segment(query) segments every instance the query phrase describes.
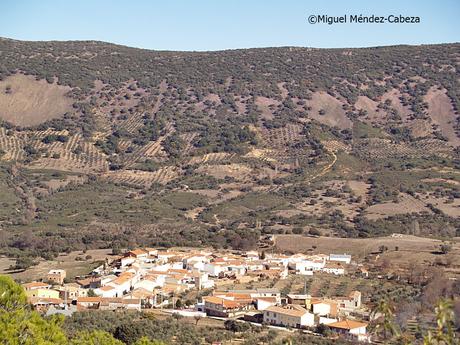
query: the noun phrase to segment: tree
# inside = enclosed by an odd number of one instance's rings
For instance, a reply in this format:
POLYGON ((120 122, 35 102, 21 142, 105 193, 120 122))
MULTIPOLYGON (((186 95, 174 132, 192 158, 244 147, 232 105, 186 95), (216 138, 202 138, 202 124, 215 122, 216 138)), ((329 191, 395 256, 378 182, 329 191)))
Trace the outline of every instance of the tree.
POLYGON ((112 248, 112 253, 110 254, 114 255, 118 255, 121 254, 121 250, 118 245, 114 245, 112 248))
POLYGON ((292 230, 293 233, 296 234, 302 234, 303 232, 303 228, 299 227, 294 227, 292 230))
POLYGON ((310 229, 309 232, 310 235, 317 236, 321 236, 321 232, 317 229, 310 229))
POLYGON ((97 296, 94 290, 93 289, 89 289, 87 295, 89 297, 97 297, 97 296))
POLYGON ((440 249, 441 253, 446 254, 452 249, 452 246, 448 243, 444 243, 440 244, 440 249))
POLYGON ((384 340, 389 341, 399 337, 400 335, 400 331, 399 327, 395 324, 395 308, 393 302, 387 297, 382 299, 381 299, 371 313, 371 319, 374 319, 373 326, 373 330, 376 335, 381 336, 384 340))
POLYGON ((195 325, 198 325, 199 321, 203 318, 202 317, 201 315, 195 315, 194 317, 195 321, 195 325))
POLYGON ((3 345, 67 345, 67 339, 61 328, 63 317, 53 317, 49 320, 45 320, 36 312, 23 309, 19 309, 10 313, 0 312, 0 337, 3 345))
MULTIPOLYGON (((124 345, 124 343, 119 340, 115 339, 111 334, 100 330, 96 330, 91 332, 85 331, 78 333, 77 336, 70 341, 70 345, 124 345)), ((146 344, 149 345, 149 343, 146 344)))
POLYGON ((0 276, 0 306, 2 311, 11 312, 18 309, 26 307, 27 303, 27 298, 25 293, 22 287, 14 282, 11 277, 5 276, 0 276))
POLYGON ((183 306, 182 300, 181 299, 177 299, 177 301, 175 303, 175 308, 177 309, 181 309, 183 306))
POLYGON ((456 336, 454 319, 455 320, 453 304, 453 301, 449 299, 441 299, 438 303, 435 309, 436 317, 437 328, 433 331, 429 331, 427 335, 424 338, 424 345, 460 344, 459 340, 456 336))
POLYGON ((36 265, 36 262, 33 261, 32 258, 28 257, 19 257, 16 261, 14 268, 15 269, 20 270, 24 270, 34 265, 36 265))
POLYGON ((388 250, 388 247, 384 245, 380 245, 382 246, 379 246, 379 252, 382 253, 383 253, 388 250))
POLYGON ((27 299, 24 291, 20 285, 15 283, 10 277, 0 276, 0 338, 3 345, 67 345, 67 339, 61 328, 63 317, 53 317, 48 320, 43 319, 37 312, 30 310, 27 304, 27 299))
POLYGON ((115 337, 121 340, 125 343, 129 344, 133 344, 139 339, 146 335, 145 323, 136 322, 136 323, 127 324, 123 324, 118 327, 115 331, 115 337))
POLYGON ((133 344, 136 345, 165 345, 165 343, 161 341, 155 340, 151 340, 147 337, 143 337, 139 339, 133 344))
POLYGON ((331 332, 329 327, 326 325, 321 323, 321 324, 318 325, 315 330, 316 332, 325 336, 329 336, 331 332))
POLYGON ((246 323, 240 322, 233 320, 230 319, 225 321, 224 324, 225 329, 226 329, 235 333, 238 332, 243 332, 247 331, 250 327, 250 325, 246 323))

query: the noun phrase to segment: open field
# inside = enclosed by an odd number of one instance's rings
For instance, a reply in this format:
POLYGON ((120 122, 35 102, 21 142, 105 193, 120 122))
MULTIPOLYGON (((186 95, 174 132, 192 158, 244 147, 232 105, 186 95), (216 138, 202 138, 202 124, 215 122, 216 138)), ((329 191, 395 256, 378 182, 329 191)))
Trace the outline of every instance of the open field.
MULTIPOLYGON (((347 253, 357 257, 363 257, 369 254, 378 252, 380 246, 384 246, 388 247, 388 251, 382 256, 390 258, 393 262, 404 266, 412 262, 433 262, 440 256, 436 253, 442 241, 435 239, 423 238, 410 235, 405 235, 383 237, 358 239, 354 238, 344 238, 322 237, 315 238, 296 235, 277 235, 275 242, 276 248, 283 251, 318 253, 347 253), (395 247, 399 248, 395 251, 395 247)), ((455 264, 460 264, 460 239, 456 237, 453 241, 452 251, 448 254, 454 259, 455 264)))
POLYGON ((419 212, 431 212, 424 202, 413 197, 407 194, 401 193, 398 197, 398 202, 388 202, 375 205, 369 207, 366 211, 366 217, 369 219, 376 219, 390 216, 400 214, 419 212))
POLYGON ((352 122, 345 116, 345 112, 342 107, 343 104, 338 100, 330 95, 324 92, 315 92, 312 97, 311 101, 308 102, 308 105, 311 106, 311 110, 308 116, 320 122, 330 126, 336 126, 342 129, 352 127, 352 122), (325 112, 324 115, 319 114, 322 109, 325 112))
POLYGON ((49 270, 58 268, 66 270, 68 279, 80 275, 85 275, 98 265, 98 262, 103 261, 107 258, 113 258, 110 254, 112 249, 97 249, 95 250, 87 250, 85 254, 81 251, 72 252, 68 254, 60 254, 58 257, 51 261, 40 259, 38 265, 32 267, 24 271, 18 272, 12 272, 7 269, 16 261, 5 257, 0 257, 0 274, 6 274, 10 275, 15 279, 23 281, 27 281, 45 279, 49 270), (77 256, 83 259, 82 261, 76 261, 77 256), (88 255, 92 258, 85 259, 88 255))
POLYGON ((453 125, 456 120, 456 116, 453 108, 447 95, 445 90, 439 90, 432 88, 425 97, 427 103, 429 107, 429 111, 434 123, 438 126, 441 133, 448 139, 451 144, 456 146, 460 145, 460 139, 455 132, 453 125))
POLYGON ((70 88, 48 83, 44 80, 37 81, 33 76, 28 76, 17 74, 0 81, 0 118, 16 125, 23 126, 33 126, 54 118, 58 118, 71 109, 71 105, 74 101, 64 95, 71 89, 70 88), (6 92, 7 87, 9 91, 6 92))

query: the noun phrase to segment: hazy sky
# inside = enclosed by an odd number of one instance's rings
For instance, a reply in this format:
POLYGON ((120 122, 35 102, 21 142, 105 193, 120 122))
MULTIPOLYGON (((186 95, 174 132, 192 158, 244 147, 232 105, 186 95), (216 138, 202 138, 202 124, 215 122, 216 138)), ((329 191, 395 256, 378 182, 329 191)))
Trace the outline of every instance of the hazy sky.
POLYGON ((342 47, 377 46, 382 45, 460 42, 460 0, 393 0, 389 1, 327 0, 305 1, 236 0, 130 1, 114 0, 110 1, 82 0, 0 0, 0 36, 24 40, 98 40, 151 49, 172 50, 214 50, 238 48, 277 46, 342 47), (421 17, 421 24, 308 24, 309 15, 323 15, 336 16, 344 15, 371 15, 386 16, 390 14, 421 17))

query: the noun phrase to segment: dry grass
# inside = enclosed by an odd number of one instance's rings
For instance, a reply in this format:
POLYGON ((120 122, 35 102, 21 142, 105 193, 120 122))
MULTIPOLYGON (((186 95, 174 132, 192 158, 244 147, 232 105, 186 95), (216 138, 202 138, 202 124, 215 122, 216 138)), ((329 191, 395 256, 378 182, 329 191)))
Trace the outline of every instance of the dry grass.
POLYGON ((282 102, 265 97, 259 96, 255 98, 255 103, 258 108, 262 113, 261 117, 264 119, 271 120, 274 118, 273 113, 270 107, 278 107, 278 105, 282 102))
MULTIPOLYGON (((439 247, 442 241, 435 239, 425 238, 408 235, 403 235, 400 237, 383 237, 359 239, 357 238, 345 238, 323 237, 315 238, 298 235, 277 235, 275 242, 277 248, 281 250, 288 250, 294 252, 333 253, 347 253, 352 255, 356 258, 362 258, 370 253, 378 251, 379 247, 383 245, 390 249, 383 255, 391 260, 394 265, 406 266, 412 262, 421 263, 426 262, 431 263, 441 256, 434 253, 439 247), (393 251, 397 245, 399 251, 393 251)), ((458 238, 453 238, 454 244, 452 250, 449 255, 452 257, 454 266, 460 264, 460 243, 458 238)))
POLYGON ((351 181, 347 181, 348 186, 350 187, 355 195, 360 196, 364 199, 365 199, 367 194, 369 190, 371 185, 365 182, 361 181, 357 181, 349 180, 351 181))
POLYGON ((398 112, 403 120, 406 120, 411 112, 410 108, 407 106, 403 106, 403 105, 400 100, 401 95, 400 91, 396 89, 392 89, 381 96, 383 102, 387 99, 391 101, 391 107, 398 111, 398 112))
POLYGON ((427 196, 425 200, 424 199, 425 202, 433 204, 436 208, 440 209, 443 213, 451 217, 460 217, 460 199, 454 199, 451 203, 450 201, 449 203, 447 198, 438 198, 431 196, 427 196))
POLYGON ((364 110, 368 113, 367 114, 366 118, 370 120, 372 122, 380 122, 385 119, 382 118, 383 113, 381 112, 377 112, 377 108, 378 102, 374 101, 369 98, 365 96, 359 96, 356 103, 355 102, 355 107, 359 110, 364 110))
POLYGON ((434 123, 439 126, 441 133, 448 139, 451 144, 456 146, 460 145, 460 138, 456 134, 453 126, 455 125, 456 117, 450 100, 446 93, 446 90, 440 90, 433 88, 431 88, 425 97, 425 99, 429 106, 428 111, 434 123))
POLYGON ((274 150, 268 149, 262 149, 254 148, 243 157, 250 158, 254 158, 269 162, 276 162, 276 159, 272 158, 274 154, 274 150))
POLYGON ((71 109, 72 99, 64 95, 71 89, 68 87, 60 86, 56 84, 50 84, 43 80, 37 81, 34 77, 19 74, 11 76, 0 82, 0 118, 9 122, 15 125, 24 126, 32 126, 37 125, 51 119, 58 118, 71 109), (7 94, 5 90, 7 86, 11 87, 11 93, 7 94))
POLYGON ((314 92, 311 100, 307 101, 307 105, 313 109, 309 112, 309 117, 314 119, 324 124, 331 126, 336 126, 342 129, 348 128, 352 128, 352 122, 346 117, 345 112, 342 107, 343 103, 330 95, 324 92, 314 92), (321 109, 325 111, 325 115, 319 115, 319 112, 321 109))
POLYGON ((93 250, 89 250, 85 253, 78 251, 72 252, 69 254, 61 254, 55 260, 47 261, 43 259, 40 260, 38 265, 32 267, 22 272, 13 273, 6 271, 10 265, 14 264, 15 261, 9 258, 0 258, 0 274, 10 274, 15 279, 22 281, 45 279, 49 270, 54 269, 63 269, 67 271, 67 276, 71 278, 80 275, 88 274, 95 265, 95 262, 105 260, 106 257, 112 258, 110 249, 97 249, 93 250), (80 261, 75 261, 76 257, 82 257, 84 260, 87 255, 91 255, 91 259, 80 261))
POLYGON ((230 164, 226 165, 205 165, 198 167, 197 171, 201 173, 205 173, 214 177, 218 179, 223 179, 228 176, 228 177, 232 177, 238 180, 243 180, 251 174, 252 169, 244 165, 240 164, 230 164))
POLYGON ((366 218, 373 220, 399 214, 414 213, 424 212, 423 211, 431 213, 429 209, 423 201, 416 199, 408 194, 400 193, 398 197, 398 202, 388 202, 375 205, 369 207, 366 211, 366 218))

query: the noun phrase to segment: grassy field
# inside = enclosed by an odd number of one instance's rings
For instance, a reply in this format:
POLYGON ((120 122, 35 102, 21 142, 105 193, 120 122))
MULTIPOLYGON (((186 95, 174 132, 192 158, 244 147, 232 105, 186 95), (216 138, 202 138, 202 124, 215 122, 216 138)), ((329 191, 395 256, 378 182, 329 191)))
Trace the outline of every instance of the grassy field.
MULTIPOLYGON (((130 189, 124 187, 111 184, 101 183, 84 184, 78 188, 64 191, 56 194, 51 197, 44 198, 38 202, 38 206, 42 212, 41 220, 35 225, 38 227, 45 226, 50 228, 63 227, 76 227, 89 224, 93 221, 128 222, 135 224, 143 224, 153 222, 159 218, 176 218, 180 217, 179 211, 172 206, 170 202, 164 202, 159 198, 150 194, 142 198, 129 198, 130 189)), ((175 200, 180 199, 180 194, 175 200)))
POLYGON ((280 197, 275 195, 267 194, 250 193, 233 199, 221 204, 216 205, 203 212, 203 219, 209 222, 213 222, 216 216, 221 220, 233 221, 246 215, 251 211, 260 214, 266 212, 289 208, 287 201, 280 197))
POLYGON ((0 112, 0 118, 16 125, 25 126, 29 126, 36 125, 50 119, 59 117, 71 109, 72 99, 64 96, 71 88, 48 83, 44 80, 38 81, 32 76, 28 76, 20 75, 11 76, 0 82, 0 112), (10 87, 12 92, 8 93, 2 91, 7 87, 10 87))
MULTIPOLYGON (((370 253, 378 252, 380 246, 384 246, 388 247, 388 251, 384 253, 382 257, 386 257, 392 261, 392 263, 401 265, 403 267, 409 265, 414 262, 421 263, 431 263, 441 256, 436 253, 442 241, 435 239, 424 238, 408 235, 403 235, 399 238, 390 236, 386 237, 368 238, 363 239, 323 237, 315 238, 296 235, 277 235, 275 243, 277 249, 284 251, 318 253, 347 253, 359 258, 363 258, 370 253), (398 247, 397 252, 394 247, 398 247)), ((454 238, 452 249, 449 255, 454 259, 453 264, 460 264, 460 238, 454 238)))
POLYGON ((77 251, 66 254, 59 255, 56 259, 49 261, 41 259, 38 264, 24 271, 18 272, 9 271, 8 268, 15 263, 15 260, 9 258, 3 257, 0 258, 0 274, 6 274, 10 275, 15 279, 22 281, 27 281, 45 279, 48 271, 52 269, 64 269, 67 273, 67 277, 71 279, 76 276, 88 274, 93 269, 99 265, 106 258, 112 258, 111 249, 99 249, 95 250, 88 250, 84 253, 81 251, 77 251), (84 260, 78 261, 76 260, 77 256, 78 257, 84 260))

